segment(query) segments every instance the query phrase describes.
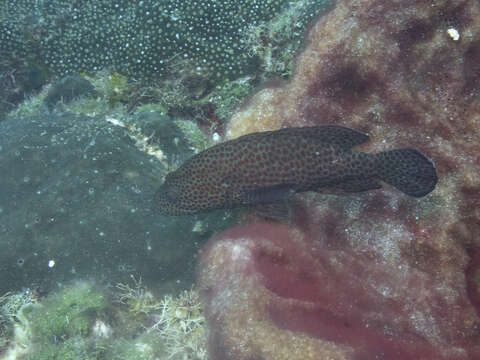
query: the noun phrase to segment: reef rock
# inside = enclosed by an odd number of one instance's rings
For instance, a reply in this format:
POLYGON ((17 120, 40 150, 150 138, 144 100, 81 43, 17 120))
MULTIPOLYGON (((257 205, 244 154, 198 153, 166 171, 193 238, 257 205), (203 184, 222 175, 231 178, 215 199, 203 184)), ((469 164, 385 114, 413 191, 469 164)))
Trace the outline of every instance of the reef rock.
MULTIPOLYGON (((139 149, 147 136, 135 138, 125 127, 117 126, 99 117, 78 116, 70 114, 39 115, 29 118, 13 118, 0 122, 0 168, 2 172, 0 179, 0 294, 20 288, 39 284, 46 289, 74 278, 92 276, 100 281, 104 278, 111 282, 126 281, 131 273, 140 273, 148 284, 149 279, 159 282, 192 281, 198 243, 209 237, 208 221, 202 221, 203 232, 195 231, 196 218, 160 218, 151 211, 154 191, 166 169, 158 159, 139 149)), ((185 148, 182 138, 177 140, 178 147, 174 148, 174 138, 181 134, 170 119, 157 117, 156 128, 151 127, 151 115, 146 114, 131 119, 149 135, 159 128, 165 139, 169 134, 171 145, 164 142, 158 145, 164 156, 169 158, 185 148)), ((215 218, 215 229, 223 222, 215 218)))
POLYGON ((255 131, 272 130, 289 126, 313 125, 323 123, 342 123, 374 134, 385 132, 383 128, 388 124, 391 137, 395 137, 397 131, 406 128, 435 132, 443 138, 470 134, 478 115, 480 84, 480 4, 476 0, 436 1, 409 0, 405 1, 356 0, 352 1, 339 1, 333 10, 314 24, 307 37, 307 47, 297 60, 295 71, 290 83, 278 86, 267 87, 257 93, 232 119, 229 128, 231 138, 255 131), (452 127, 458 126, 465 130, 463 134, 458 134, 452 127), (455 119, 463 119, 464 125, 457 125, 455 119))
POLYGON ((199 270, 212 331, 220 346, 210 348, 214 359, 354 359, 378 358, 399 359, 478 359, 480 297, 480 166, 480 68, 480 3, 476 1, 402 1, 356 0, 338 2, 334 9, 315 23, 308 34, 306 48, 297 61, 296 70, 290 82, 265 88, 256 93, 230 121, 229 133, 232 138, 251 132, 285 127, 331 123, 345 126, 369 133, 371 141, 357 149, 372 152, 401 147, 417 148, 433 159, 437 167, 439 182, 435 191, 423 199, 411 199, 385 186, 382 191, 344 196, 312 193, 296 197, 297 204, 293 228, 259 225, 236 229, 217 238, 206 251, 199 270))

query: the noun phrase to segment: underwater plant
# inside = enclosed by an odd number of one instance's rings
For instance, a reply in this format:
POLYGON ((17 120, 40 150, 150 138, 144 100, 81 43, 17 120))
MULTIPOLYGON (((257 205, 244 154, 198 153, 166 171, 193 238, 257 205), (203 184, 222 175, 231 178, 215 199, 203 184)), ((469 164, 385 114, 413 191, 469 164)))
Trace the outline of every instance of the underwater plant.
POLYGON ((66 360, 89 359, 142 360, 169 359, 178 360, 206 360, 206 349, 203 311, 197 292, 193 289, 183 292, 177 297, 167 295, 160 301, 146 287, 140 278, 136 278, 132 275, 133 286, 125 283, 117 284, 113 294, 119 301, 109 301, 105 291, 86 281, 78 281, 62 288, 43 299, 36 300, 28 290, 17 293, 10 293, 0 296, 0 360, 8 360, 21 358, 25 360, 66 360))
POLYGON ((65 360, 87 358, 104 350, 100 347, 97 348, 91 335, 94 323, 103 315, 109 303, 105 294, 90 283, 85 281, 80 281, 63 288, 40 301, 28 290, 17 293, 3 295, 0 299, 2 328, 8 330, 7 334, 3 333, 3 346, 8 346, 2 359, 16 359, 20 357, 27 360, 45 360, 60 359, 65 360))
POLYGON ((168 359, 178 359, 207 360, 205 326, 205 319, 203 313, 203 307, 200 301, 198 293, 195 289, 185 290, 178 296, 167 295, 160 301, 147 289, 140 278, 138 280, 132 275, 133 286, 125 283, 120 283, 115 286, 119 291, 118 300, 127 307, 129 314, 133 315, 133 321, 140 321, 143 325, 144 332, 137 336, 133 342, 121 341, 115 343, 112 352, 118 352, 120 347, 124 353, 140 351, 146 358, 149 353, 155 354, 160 351, 165 354, 168 359), (138 350, 133 351, 133 346, 138 350))
POLYGON ((31 326, 33 338, 35 342, 62 342, 75 336, 80 335, 84 336, 89 334, 96 318, 102 314, 106 309, 109 303, 105 295, 100 290, 95 288, 92 283, 81 281, 68 286, 62 289, 58 294, 54 294, 43 301, 40 306, 31 309, 24 314, 29 321, 31 326))
POLYGON ((147 315, 161 308, 161 303, 156 300, 152 293, 145 288, 142 283, 142 279, 140 278, 137 280, 132 274, 131 277, 134 284, 132 288, 129 284, 119 283, 115 287, 120 291, 118 295, 119 301, 127 306, 129 310, 135 315, 143 314, 147 315))
POLYGON ((154 331, 160 334, 165 343, 166 350, 168 358, 177 359, 207 360, 205 321, 202 304, 200 300, 198 292, 194 289, 189 290, 185 290, 176 298, 169 295, 165 296, 161 302, 160 312, 156 317, 156 323, 147 331, 151 332, 154 331))

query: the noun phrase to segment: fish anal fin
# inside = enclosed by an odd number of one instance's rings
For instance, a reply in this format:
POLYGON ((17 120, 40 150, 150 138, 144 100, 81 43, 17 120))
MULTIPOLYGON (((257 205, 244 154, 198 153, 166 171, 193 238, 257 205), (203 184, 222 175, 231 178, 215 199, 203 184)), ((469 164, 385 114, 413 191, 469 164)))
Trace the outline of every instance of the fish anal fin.
POLYGON ((347 180, 335 186, 344 191, 349 193, 356 192, 360 192, 382 188, 381 184, 375 179, 371 178, 360 178, 356 179, 347 180))

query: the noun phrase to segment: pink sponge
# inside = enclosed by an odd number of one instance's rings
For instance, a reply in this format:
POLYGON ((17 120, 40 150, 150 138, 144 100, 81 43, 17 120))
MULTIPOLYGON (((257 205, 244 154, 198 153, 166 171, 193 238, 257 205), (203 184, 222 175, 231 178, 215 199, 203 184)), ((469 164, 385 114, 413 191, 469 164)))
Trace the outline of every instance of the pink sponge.
POLYGON ((278 224, 262 222, 233 228, 211 239, 202 256, 199 267, 199 284, 206 307, 206 314, 210 331, 209 348, 211 360, 286 359, 384 359, 397 360, 414 359, 480 359, 480 347, 478 328, 479 320, 466 294, 451 286, 438 274, 408 265, 408 261, 389 261, 347 249, 331 249, 313 235, 308 236, 299 229, 278 224), (450 295, 444 291, 445 286, 449 286, 450 295))

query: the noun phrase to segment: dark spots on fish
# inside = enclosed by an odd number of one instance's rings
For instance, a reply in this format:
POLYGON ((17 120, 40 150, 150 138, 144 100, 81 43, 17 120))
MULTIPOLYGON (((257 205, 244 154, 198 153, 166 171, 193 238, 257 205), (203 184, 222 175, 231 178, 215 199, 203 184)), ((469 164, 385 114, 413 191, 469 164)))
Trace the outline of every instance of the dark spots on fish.
POLYGON ((410 196, 419 197, 425 196, 435 188, 437 181, 436 169, 433 165, 432 161, 415 149, 399 149, 383 152, 378 154, 379 164, 378 171, 380 178, 410 196))
POLYGON ((165 192, 165 196, 166 198, 169 202, 173 202, 177 201, 178 197, 178 191, 176 191, 176 189, 172 187, 173 188, 167 189, 169 190, 165 192))
POLYGON ((251 134, 217 145, 194 156, 173 173, 169 174, 155 196, 155 202, 161 213, 169 215, 185 214, 244 205, 287 203, 295 192, 319 191, 325 188, 334 188, 348 192, 364 191, 381 188, 378 180, 382 180, 413 196, 422 196, 432 191, 436 183, 436 173, 432 162, 417 151, 412 149, 395 150, 374 155, 354 151, 350 148, 369 140, 367 135, 354 130, 338 126, 324 126, 297 128, 289 128, 268 132, 251 134))

